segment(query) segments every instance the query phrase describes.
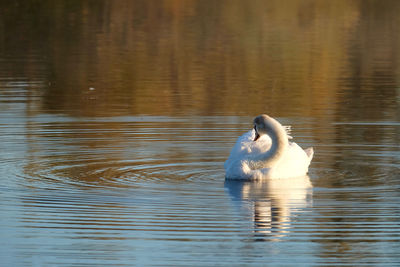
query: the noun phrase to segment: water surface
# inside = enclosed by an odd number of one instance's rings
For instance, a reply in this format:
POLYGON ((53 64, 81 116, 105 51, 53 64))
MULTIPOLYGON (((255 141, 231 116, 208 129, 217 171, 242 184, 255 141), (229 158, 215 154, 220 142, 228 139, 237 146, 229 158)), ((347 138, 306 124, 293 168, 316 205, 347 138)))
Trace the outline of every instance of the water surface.
POLYGON ((400 118, 399 22, 400 1, 311 1, 103 1, 17 1, 0 4, 0 204, 1 263, 7 266, 218 266, 313 265, 399 266, 400 238, 400 118), (266 112, 286 125, 292 125, 294 140, 303 147, 314 146, 315 156, 307 176, 282 181, 240 182, 225 181, 223 165, 237 137, 252 128, 252 117, 266 112))

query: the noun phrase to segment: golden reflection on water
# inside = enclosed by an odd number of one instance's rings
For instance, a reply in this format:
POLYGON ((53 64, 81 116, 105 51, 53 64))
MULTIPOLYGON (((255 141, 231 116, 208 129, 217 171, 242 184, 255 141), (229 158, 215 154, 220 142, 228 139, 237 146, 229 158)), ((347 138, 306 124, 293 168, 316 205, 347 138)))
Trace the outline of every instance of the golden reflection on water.
POLYGON ((5 5, 2 16, 3 31, 8 38, 3 40, 0 55, 7 64, 15 65, 7 75, 43 81, 44 86, 39 88, 40 108, 29 112, 59 112, 77 116, 106 116, 130 114, 169 115, 189 114, 210 115, 218 114, 253 115, 266 112, 283 116, 332 117, 332 112, 340 116, 355 116, 363 112, 353 113, 354 105, 368 114, 368 118, 387 116, 386 110, 393 108, 399 82, 399 56, 397 52, 400 38, 395 26, 400 24, 399 17, 400 3, 396 1, 228 1, 169 1, 96 1, 62 2, 42 1, 35 7, 28 1, 13 5, 5 5), (372 92, 381 91, 378 98, 372 92), (23 15, 23 20, 13 19, 23 15))

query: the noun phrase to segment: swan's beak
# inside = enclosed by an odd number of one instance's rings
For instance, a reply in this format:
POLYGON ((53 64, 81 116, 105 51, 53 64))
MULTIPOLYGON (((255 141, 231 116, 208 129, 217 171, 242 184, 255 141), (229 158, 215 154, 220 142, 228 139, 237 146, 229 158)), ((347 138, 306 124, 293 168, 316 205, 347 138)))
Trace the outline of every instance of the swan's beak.
POLYGON ((253 141, 257 141, 260 136, 257 131, 256 126, 254 126, 255 133, 255 137, 253 141))
POLYGON ((257 141, 259 139, 260 135, 256 132, 256 133, 255 137, 253 141, 257 141))

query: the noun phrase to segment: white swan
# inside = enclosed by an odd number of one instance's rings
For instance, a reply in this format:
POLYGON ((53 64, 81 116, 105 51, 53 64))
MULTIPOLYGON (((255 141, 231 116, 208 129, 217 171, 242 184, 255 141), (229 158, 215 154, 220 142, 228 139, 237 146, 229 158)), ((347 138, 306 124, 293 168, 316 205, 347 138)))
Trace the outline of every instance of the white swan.
POLYGON ((294 142, 289 142, 289 137, 285 129, 278 121, 266 115, 260 115, 254 119, 254 129, 239 137, 228 159, 224 165, 226 173, 226 179, 251 180, 264 179, 262 178, 274 179, 296 177, 305 175, 308 171, 308 168, 313 156, 313 148, 308 148, 304 150, 294 142))

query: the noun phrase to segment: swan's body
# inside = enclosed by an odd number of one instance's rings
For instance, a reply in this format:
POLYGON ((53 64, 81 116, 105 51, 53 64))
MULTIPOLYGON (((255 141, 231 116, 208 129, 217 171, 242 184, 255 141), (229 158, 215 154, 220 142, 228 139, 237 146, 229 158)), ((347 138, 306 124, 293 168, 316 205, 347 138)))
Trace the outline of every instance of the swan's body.
POLYGON ((266 178, 273 179, 296 177, 305 175, 308 172, 308 168, 313 156, 313 149, 311 148, 304 150, 294 142, 289 142, 289 137, 286 132, 284 127, 276 120, 266 115, 260 115, 254 119, 254 129, 239 137, 228 159, 224 165, 227 179, 253 180, 266 178))

